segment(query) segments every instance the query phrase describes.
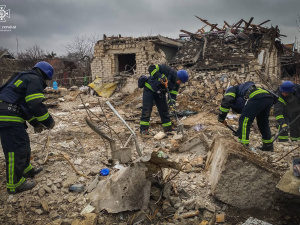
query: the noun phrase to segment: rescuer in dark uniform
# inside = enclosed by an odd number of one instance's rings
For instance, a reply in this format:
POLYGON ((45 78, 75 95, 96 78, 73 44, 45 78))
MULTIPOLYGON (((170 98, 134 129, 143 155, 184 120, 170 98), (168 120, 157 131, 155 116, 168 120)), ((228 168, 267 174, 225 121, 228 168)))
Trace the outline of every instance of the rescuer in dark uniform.
POLYGON ((300 118, 297 119, 295 118, 300 115, 300 85, 294 83, 290 81, 284 81, 280 87, 279 85, 279 89, 277 93, 279 97, 279 101, 275 104, 274 109, 274 113, 279 126, 279 131, 283 130, 278 138, 280 142, 284 142, 288 141, 289 136, 288 135, 288 124, 290 124, 290 137, 291 141, 300 141, 300 118), (290 123, 296 119, 291 125, 290 123))
POLYGON ((7 83, 0 87, 0 130, 1 142, 5 157, 6 163, 6 168, 7 190, 10 194, 31 190, 36 184, 35 180, 29 181, 25 178, 34 178, 34 176, 42 171, 42 168, 34 169, 30 162, 30 155, 31 153, 29 137, 26 131, 27 126, 25 121, 29 122, 34 127, 34 131, 38 133, 42 132, 44 128, 52 129, 55 124, 53 118, 48 112, 46 106, 42 103, 45 98, 43 92, 46 86, 45 80, 51 80, 53 75, 53 67, 47 62, 42 61, 37 63, 32 70, 15 74, 7 81, 7 83))
POLYGON ((249 82, 234 86, 228 89, 223 98, 221 103, 220 112, 218 116, 218 121, 225 124, 225 119, 230 109, 231 108, 238 113, 242 113, 239 119, 239 127, 237 131, 238 139, 241 143, 248 146, 249 142, 250 127, 255 117, 256 118, 258 127, 262 136, 262 141, 263 145, 259 148, 264 151, 273 151, 273 141, 270 130, 269 123, 269 116, 270 110, 274 102, 274 96, 266 90, 262 89, 256 87, 254 83, 249 81, 249 82))
POLYGON ((140 133, 145 134, 149 134, 149 123, 154 101, 156 105, 161 119, 163 128, 166 133, 171 132, 173 129, 168 110, 168 105, 171 106, 175 105, 176 98, 181 83, 184 83, 188 81, 188 75, 187 71, 183 70, 177 71, 168 66, 164 65, 151 65, 148 69, 150 76, 146 83, 145 81, 143 95, 143 106, 141 119, 140 124, 140 133), (167 88, 169 89, 171 97, 167 102, 166 98, 167 88))

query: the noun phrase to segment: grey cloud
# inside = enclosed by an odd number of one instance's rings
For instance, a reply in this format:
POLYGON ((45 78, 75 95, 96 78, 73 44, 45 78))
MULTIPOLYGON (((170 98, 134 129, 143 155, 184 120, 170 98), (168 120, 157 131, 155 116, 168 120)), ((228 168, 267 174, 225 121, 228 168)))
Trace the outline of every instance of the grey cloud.
POLYGON ((287 38, 283 38, 283 42, 292 42, 299 33, 296 27, 296 21, 298 17, 300 1, 292 0, 283 1, 275 0, 270 1, 264 0, 254 0, 250 1, 234 0, 183 0, 108 0, 84 0, 86 1, 56 0, 49 1, 43 0, 0 0, 0 5, 6 5, 11 11, 11 18, 7 20, 7 24, 16 25, 17 29, 7 33, 0 32, 1 41, 0 45, 16 52, 16 35, 20 41, 20 48, 24 49, 31 46, 36 43, 48 51, 52 50, 60 54, 65 52, 64 46, 72 40, 75 35, 84 35, 101 34, 111 35, 134 36, 134 37, 160 34, 172 38, 176 38, 182 29, 192 32, 196 32, 197 30, 205 25, 193 15, 196 15, 207 20, 212 23, 218 23, 221 28, 225 19, 230 25, 241 19, 249 20, 253 15, 254 19, 253 23, 258 24, 268 19, 272 20, 265 26, 278 25, 281 33, 290 36, 287 38))

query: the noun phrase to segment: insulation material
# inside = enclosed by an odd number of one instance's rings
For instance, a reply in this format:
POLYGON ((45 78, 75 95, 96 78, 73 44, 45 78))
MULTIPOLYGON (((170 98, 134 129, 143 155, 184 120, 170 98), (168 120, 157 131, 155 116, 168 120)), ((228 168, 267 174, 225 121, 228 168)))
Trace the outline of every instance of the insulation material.
POLYGON ((100 78, 96 78, 93 82, 88 85, 90 87, 97 92, 98 95, 102 97, 106 97, 109 98, 113 93, 117 87, 117 83, 104 83, 100 78))

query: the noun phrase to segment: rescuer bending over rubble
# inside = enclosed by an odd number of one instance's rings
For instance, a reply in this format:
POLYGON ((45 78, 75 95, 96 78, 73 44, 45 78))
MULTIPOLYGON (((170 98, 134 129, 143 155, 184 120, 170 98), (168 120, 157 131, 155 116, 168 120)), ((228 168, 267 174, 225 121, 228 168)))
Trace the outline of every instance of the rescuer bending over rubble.
POLYGON ((154 101, 156 105, 161 119, 163 128, 166 133, 172 132, 174 129, 170 120, 170 116, 169 114, 168 107, 175 106, 176 97, 181 83, 187 82, 189 77, 187 71, 183 70, 176 71, 170 67, 165 65, 151 65, 148 69, 150 75, 149 79, 145 82, 143 94, 143 103, 142 114, 140 124, 140 133, 148 135, 149 133, 149 123, 154 101), (170 90, 171 99, 166 100, 166 93, 170 90))
POLYGON ((273 151, 273 141, 270 130, 269 123, 269 117, 270 109, 274 103, 274 96, 266 90, 259 88, 257 88, 253 82, 250 81, 245 83, 228 88, 223 98, 221 103, 220 112, 218 116, 218 121, 222 123, 226 123, 225 119, 230 109, 231 108, 238 113, 242 113, 239 119, 239 126, 237 132, 238 140, 244 145, 249 146, 249 141, 250 127, 253 122, 254 118, 256 118, 258 127, 262 136, 262 147, 259 148, 264 151, 273 151))
POLYGON ((296 119, 300 114, 300 85, 294 83, 290 81, 284 81, 279 87, 277 93, 279 97, 278 101, 274 107, 274 112, 279 128, 279 132, 283 130, 278 138, 280 142, 284 142, 288 141, 288 123, 289 125, 290 137, 291 141, 300 141, 300 117, 296 119), (292 123, 290 122, 295 121, 292 123))
POLYGON ((53 67, 48 63, 43 61, 36 64, 32 70, 14 74, 7 82, 7 83, 0 87, 0 130, 1 142, 5 157, 6 163, 6 168, 7 190, 9 194, 13 194, 29 190, 35 187, 36 184, 35 180, 29 181, 25 178, 34 178, 34 176, 42 171, 42 168, 34 169, 30 162, 30 155, 31 153, 29 137, 26 131, 27 127, 25 120, 33 126, 36 133, 42 132, 45 127, 52 129, 55 124, 53 118, 48 112, 46 106, 42 103, 45 98, 43 92, 47 85, 46 86, 45 80, 51 80, 53 75, 53 67))

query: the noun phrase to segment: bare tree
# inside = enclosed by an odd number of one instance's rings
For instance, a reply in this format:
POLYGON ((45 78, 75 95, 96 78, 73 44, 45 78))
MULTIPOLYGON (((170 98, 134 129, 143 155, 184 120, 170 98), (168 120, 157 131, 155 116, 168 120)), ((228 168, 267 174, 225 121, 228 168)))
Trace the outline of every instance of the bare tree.
POLYGON ((18 56, 19 64, 21 68, 26 68, 24 69, 32 68, 33 65, 39 61, 43 60, 45 57, 45 52, 41 47, 36 44, 31 47, 27 48, 24 52, 21 52, 18 56))
POLYGON ((50 52, 52 53, 48 52, 45 54, 45 58, 49 59, 53 59, 58 55, 52 51, 50 52))
POLYGON ((85 57, 93 58, 92 57, 95 43, 99 40, 99 35, 85 36, 87 35, 78 35, 76 36, 75 36, 73 41, 65 46, 66 49, 68 54, 68 58, 72 60, 77 61, 82 59, 85 57))

